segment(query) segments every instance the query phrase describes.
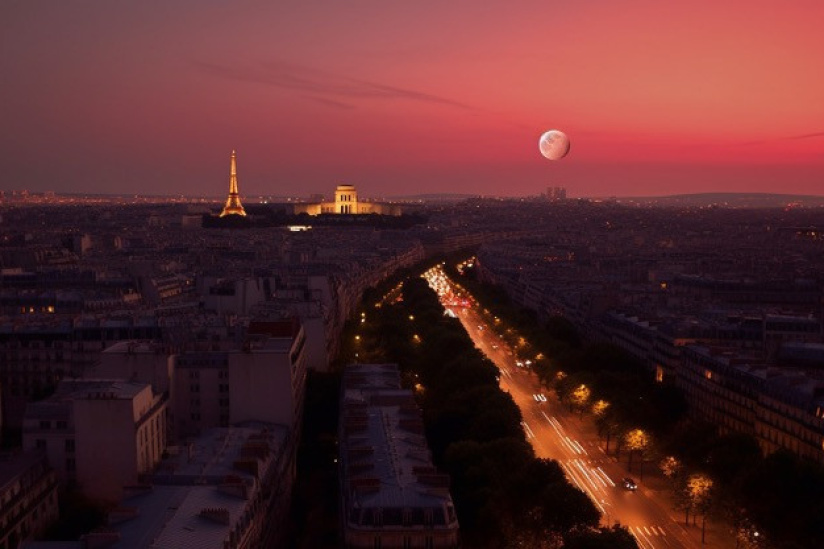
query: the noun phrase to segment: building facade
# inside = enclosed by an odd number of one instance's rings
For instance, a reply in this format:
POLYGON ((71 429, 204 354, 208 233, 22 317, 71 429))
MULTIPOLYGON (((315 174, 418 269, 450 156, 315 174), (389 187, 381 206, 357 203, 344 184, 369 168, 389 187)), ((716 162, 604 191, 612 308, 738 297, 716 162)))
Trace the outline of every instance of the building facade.
POLYGON ((295 214, 304 213, 314 216, 324 214, 340 214, 344 215, 357 214, 374 214, 394 216, 400 216, 402 212, 402 207, 398 204, 365 200, 360 200, 355 185, 343 184, 336 187, 333 202, 315 202, 297 203, 293 206, 295 214))
POLYGON ((229 426, 250 421, 259 421, 285 426, 290 432, 290 450, 296 450, 303 414, 303 405, 307 372, 306 363, 306 337, 302 325, 294 317, 286 320, 250 322, 244 341, 239 345, 222 350, 187 352, 172 355, 172 373, 171 392, 173 396, 173 440, 180 442, 198 436, 209 429, 229 426))
POLYGON ((398 366, 393 364, 353 364, 345 369, 343 380, 339 429, 341 504, 344 546, 348 549, 427 549, 456 548, 459 544, 459 526, 449 490, 449 476, 436 472, 424 435, 421 414, 410 391, 401 389, 398 366))
POLYGON ((40 534, 59 517, 57 493, 58 483, 54 472, 48 465, 44 453, 36 451, 24 453, 0 455, 0 549, 16 549, 22 542, 40 534))
POLYGON ((103 502, 116 502, 122 497, 125 487, 136 483, 139 475, 151 471, 159 462, 167 444, 167 411, 168 397, 164 394, 156 395, 149 384, 122 380, 62 380, 58 386, 55 394, 47 399, 28 405, 23 427, 23 447, 25 451, 39 450, 45 453, 59 480, 67 485, 74 485, 89 498, 103 502))

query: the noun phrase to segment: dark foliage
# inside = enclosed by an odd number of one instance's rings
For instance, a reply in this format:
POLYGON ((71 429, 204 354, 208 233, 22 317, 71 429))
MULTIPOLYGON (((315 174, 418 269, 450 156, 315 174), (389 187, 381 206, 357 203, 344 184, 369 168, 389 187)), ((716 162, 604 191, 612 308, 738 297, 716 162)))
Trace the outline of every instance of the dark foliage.
POLYGON ((304 548, 329 547, 338 547, 338 478, 335 463, 337 452, 338 401, 340 390, 340 375, 335 373, 329 374, 310 372, 307 379, 304 419, 301 443, 298 452, 298 463, 297 476, 292 496, 290 530, 287 535, 290 547, 304 548))

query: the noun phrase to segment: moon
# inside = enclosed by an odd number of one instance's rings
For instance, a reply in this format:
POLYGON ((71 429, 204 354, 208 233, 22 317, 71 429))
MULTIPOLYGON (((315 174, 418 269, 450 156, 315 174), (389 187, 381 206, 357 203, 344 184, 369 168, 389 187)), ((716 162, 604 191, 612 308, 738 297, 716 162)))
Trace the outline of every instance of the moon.
POLYGON ((570 149, 570 143, 567 135, 560 131, 552 129, 546 132, 540 137, 539 144, 540 153, 549 160, 558 160, 566 156, 570 149))

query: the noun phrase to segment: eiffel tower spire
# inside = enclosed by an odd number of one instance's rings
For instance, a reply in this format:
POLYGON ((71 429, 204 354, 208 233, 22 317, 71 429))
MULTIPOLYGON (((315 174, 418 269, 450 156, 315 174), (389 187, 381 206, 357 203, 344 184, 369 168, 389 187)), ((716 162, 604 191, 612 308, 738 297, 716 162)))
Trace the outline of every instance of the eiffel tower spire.
POLYGON ((230 185, 229 194, 225 205, 220 215, 222 217, 229 215, 237 215, 246 216, 246 213, 241 203, 238 193, 236 157, 236 152, 234 149, 231 154, 230 175, 230 185))

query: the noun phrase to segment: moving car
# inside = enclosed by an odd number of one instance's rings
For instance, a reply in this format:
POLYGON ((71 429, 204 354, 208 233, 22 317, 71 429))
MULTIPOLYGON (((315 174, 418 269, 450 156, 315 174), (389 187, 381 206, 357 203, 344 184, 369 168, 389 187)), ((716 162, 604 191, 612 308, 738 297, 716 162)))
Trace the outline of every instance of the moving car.
POLYGON ((624 477, 622 480, 622 484, 625 490, 633 491, 637 490, 637 485, 635 481, 631 478, 629 477, 624 477))

